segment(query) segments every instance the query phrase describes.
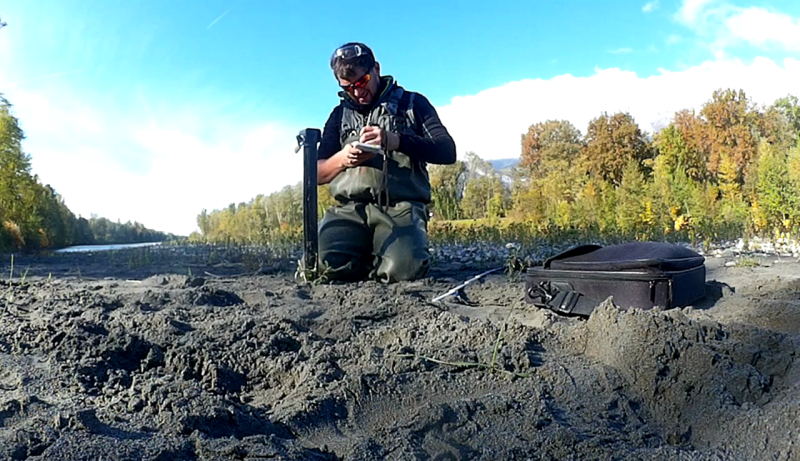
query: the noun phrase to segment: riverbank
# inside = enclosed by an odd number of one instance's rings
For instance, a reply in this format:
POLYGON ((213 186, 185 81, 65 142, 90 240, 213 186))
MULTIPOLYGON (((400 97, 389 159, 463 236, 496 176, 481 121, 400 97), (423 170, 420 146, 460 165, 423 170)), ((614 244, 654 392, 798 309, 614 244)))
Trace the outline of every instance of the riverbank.
MULTIPOLYGON (((429 278, 420 281, 387 285, 370 282, 328 285, 303 283, 294 278, 292 259, 252 252, 226 254, 179 248, 16 258, 13 277, 0 277, 4 305, 0 332, 0 459, 400 459, 795 459, 800 438, 800 366, 796 360, 800 337, 800 261, 790 255, 736 253, 735 248, 708 255, 707 296, 694 306, 665 312, 622 311, 605 304, 587 320, 561 317, 523 303, 523 282, 495 273, 465 289, 469 304, 429 301, 484 268, 442 258, 429 278)), ((11 274, 5 261, 0 274, 11 274)))

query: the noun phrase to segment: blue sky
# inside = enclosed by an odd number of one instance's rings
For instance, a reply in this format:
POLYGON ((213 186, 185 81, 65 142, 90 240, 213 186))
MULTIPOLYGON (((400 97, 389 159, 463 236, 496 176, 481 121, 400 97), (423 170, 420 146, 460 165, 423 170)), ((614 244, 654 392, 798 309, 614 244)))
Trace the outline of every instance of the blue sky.
POLYGON ((0 89, 13 104, 28 137, 24 146, 33 158, 33 171, 62 194, 74 213, 142 222, 149 227, 185 235, 196 229, 195 217, 203 208, 218 209, 301 181, 301 158, 291 150, 298 129, 321 126, 337 101, 337 87, 327 63, 335 46, 350 40, 364 41, 373 48, 384 72, 395 76, 403 87, 425 94, 436 106, 455 139, 460 156, 471 150, 486 159, 518 157, 520 136, 531 124, 551 118, 568 119, 584 132, 589 120, 603 112, 629 111, 650 134, 679 109, 700 107, 717 87, 743 88, 756 102, 767 104, 789 93, 800 95, 800 4, 797 0, 751 1, 703 0, 589 2, 585 1, 539 2, 374 2, 370 4, 228 0, 202 1, 137 1, 40 0, 0 3, 0 17, 9 24, 0 31, 0 89))

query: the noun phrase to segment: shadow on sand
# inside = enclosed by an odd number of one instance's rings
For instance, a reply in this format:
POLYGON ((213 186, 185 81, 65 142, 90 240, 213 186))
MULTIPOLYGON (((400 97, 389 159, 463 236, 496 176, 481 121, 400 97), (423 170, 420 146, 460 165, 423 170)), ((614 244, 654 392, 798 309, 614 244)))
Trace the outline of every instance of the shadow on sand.
POLYGON ((713 280, 706 282, 706 296, 693 305, 694 308, 700 310, 707 310, 715 306, 718 301, 724 297, 729 295, 735 292, 735 288, 725 283, 713 280))

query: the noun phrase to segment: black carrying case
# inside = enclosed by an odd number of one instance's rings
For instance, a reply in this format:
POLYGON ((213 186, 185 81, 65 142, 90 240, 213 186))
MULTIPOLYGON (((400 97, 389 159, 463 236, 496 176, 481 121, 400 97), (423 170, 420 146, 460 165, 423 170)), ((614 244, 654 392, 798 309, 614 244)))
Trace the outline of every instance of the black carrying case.
POLYGON ((526 272, 525 299, 528 303, 566 315, 589 316, 596 306, 611 296, 614 304, 622 309, 635 308, 647 310, 655 308, 664 309, 687 306, 705 296, 705 258, 691 249, 668 243, 639 241, 609 246, 582 245, 571 248, 546 260, 543 266, 530 268, 526 272))

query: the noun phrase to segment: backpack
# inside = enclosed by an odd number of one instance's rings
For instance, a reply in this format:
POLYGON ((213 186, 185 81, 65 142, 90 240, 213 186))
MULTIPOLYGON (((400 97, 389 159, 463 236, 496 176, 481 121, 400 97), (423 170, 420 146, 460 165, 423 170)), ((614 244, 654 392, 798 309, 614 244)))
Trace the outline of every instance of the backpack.
POLYGON ((623 309, 668 309, 687 306, 705 296, 705 258, 691 249, 668 243, 639 241, 608 246, 592 245, 579 245, 547 259, 542 266, 526 269, 525 301, 538 307, 551 310, 560 314, 588 317, 597 305, 611 296, 614 304, 623 309))

